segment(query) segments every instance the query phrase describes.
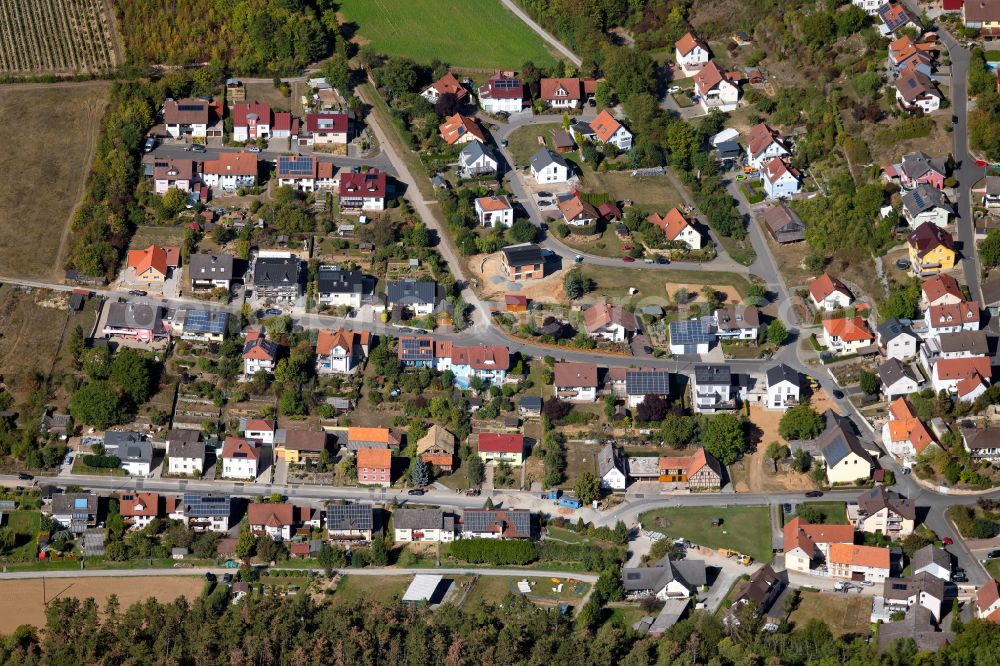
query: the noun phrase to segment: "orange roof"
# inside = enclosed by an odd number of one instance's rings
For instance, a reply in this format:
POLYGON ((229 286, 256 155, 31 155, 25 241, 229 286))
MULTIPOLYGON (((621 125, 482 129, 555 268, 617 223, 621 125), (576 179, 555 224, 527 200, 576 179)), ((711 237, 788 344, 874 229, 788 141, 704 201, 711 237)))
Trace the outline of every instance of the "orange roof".
POLYGON ((439 130, 443 139, 450 145, 455 143, 468 134, 470 134, 480 142, 485 143, 485 136, 477 121, 474 117, 462 116, 460 113, 446 118, 444 123, 439 126, 439 130))
POLYGON ((855 545, 851 543, 833 543, 830 547, 828 559, 828 563, 834 563, 885 569, 890 569, 890 553, 888 548, 855 545))
POLYGON ((582 100, 596 85, 596 81, 592 79, 568 78, 541 78, 540 83, 540 98, 545 101, 566 100, 582 100))
POLYGON ((135 269, 136 274, 140 275, 151 268, 166 277, 168 264, 167 259, 167 254, 165 249, 155 245, 151 245, 143 250, 130 250, 128 253, 127 266, 135 269))
POLYGON ((248 507, 247 513, 248 517, 248 523, 252 526, 279 527, 292 525, 294 522, 294 505, 286 503, 251 503, 248 507))
MULTIPOLYGON (((986 611, 994 604, 1000 600, 1000 584, 996 579, 992 579, 977 591, 976 599, 978 608, 981 613, 986 611)), ((995 618, 996 612, 989 616, 991 620, 996 621, 1000 620, 1000 617, 995 618)))
POLYGON ((454 457, 449 454, 421 454, 421 460, 426 464, 430 464, 436 467, 451 467, 454 463, 454 457))
POLYGON ((695 47, 700 46, 707 51, 707 47, 697 38, 690 32, 688 32, 674 44, 676 49, 682 56, 684 56, 691 52, 695 47))
POLYGON ((839 292, 845 294, 849 299, 853 300, 853 296, 848 288, 840 281, 830 277, 826 272, 809 284, 809 290, 813 298, 817 301, 822 301, 834 292, 839 292))
POLYGON ((764 152, 770 144, 778 140, 777 133, 764 123, 763 122, 751 129, 747 136, 747 146, 749 151, 752 156, 757 156, 764 152))
POLYGON ((969 302, 951 303, 936 305, 929 308, 928 320, 931 328, 948 327, 973 322, 980 323, 980 312, 977 300, 969 302))
POLYGON ((649 215, 645 220, 661 228, 669 241, 675 241, 680 234, 687 228, 693 226, 691 222, 676 208, 672 208, 665 216, 661 217, 655 213, 649 215))
POLYGON ((372 427, 348 427, 348 441, 361 441, 384 442, 388 444, 390 440, 390 432, 388 428, 372 427))
POLYGON ((258 457, 258 449, 245 439, 231 436, 225 439, 222 456, 224 458, 232 458, 236 457, 256 460, 258 457))
POLYGON ((207 174, 234 175, 256 176, 258 167, 256 154, 241 151, 236 153, 230 152, 220 153, 217 160, 206 160, 203 164, 202 172, 207 174))
POLYGON ((391 451, 388 449, 376 449, 364 448, 357 451, 357 468, 391 468, 391 451))
POLYGON ((338 347, 350 351, 356 341, 361 346, 369 345, 370 333, 366 331, 360 331, 346 330, 341 328, 335 331, 323 330, 319 333, 316 344, 316 353, 319 355, 329 355, 334 348, 338 347))
POLYGON ((460 100, 467 95, 467 91, 459 82, 452 73, 448 72, 443 77, 433 84, 427 89, 434 88, 439 96, 449 93, 454 94, 460 100))
POLYGON ((244 431, 253 431, 257 432, 264 431, 273 431, 274 429, 272 422, 265 419, 250 419, 244 425, 244 431))
POLYGON ((924 295, 930 303, 934 303, 945 295, 952 295, 960 301, 966 300, 964 294, 961 290, 958 282, 954 277, 944 274, 937 274, 925 280, 922 284, 922 288, 924 295))
POLYGON ((476 199, 476 202, 483 211, 491 212, 511 209, 512 207, 506 196, 501 196, 493 195, 476 199))
POLYGON ((589 125, 599 140, 603 142, 608 142, 622 125, 605 108, 589 125))
POLYGON ((918 455, 929 445, 935 441, 932 434, 917 416, 909 402, 905 398, 901 397, 892 402, 889 408, 890 416, 889 427, 890 441, 895 442, 902 442, 909 441, 918 455))
POLYGON ((956 391, 959 397, 963 397, 968 395, 977 389, 981 387, 987 386, 987 382, 977 373, 975 373, 959 381, 956 385, 956 391))
POLYGON ((783 532, 785 553, 797 547, 801 547, 811 555, 816 543, 835 544, 839 543, 848 544, 853 543, 854 531, 852 525, 840 525, 810 524, 804 522, 797 516, 784 525, 783 532))
POLYGON ((769 162, 764 166, 764 175, 772 185, 787 173, 798 179, 799 177, 799 172, 787 164, 784 159, 776 157, 769 162))
POLYGON ((559 202, 558 207, 564 218, 568 221, 579 219, 595 220, 599 217, 599 213, 590 203, 583 200, 578 196, 573 197, 559 202))
POLYGON ((719 68, 714 61, 710 61, 693 76, 695 85, 698 92, 703 95, 707 93, 726 78, 725 74, 719 68))
POLYGON ((832 319, 823 320, 824 328, 828 334, 849 342, 853 342, 873 339, 873 336, 865 321, 860 317, 852 317, 854 318, 832 319))
POLYGON ((135 492, 137 493, 121 495, 119 513, 124 517, 155 517, 158 515, 159 497, 158 493, 135 492))

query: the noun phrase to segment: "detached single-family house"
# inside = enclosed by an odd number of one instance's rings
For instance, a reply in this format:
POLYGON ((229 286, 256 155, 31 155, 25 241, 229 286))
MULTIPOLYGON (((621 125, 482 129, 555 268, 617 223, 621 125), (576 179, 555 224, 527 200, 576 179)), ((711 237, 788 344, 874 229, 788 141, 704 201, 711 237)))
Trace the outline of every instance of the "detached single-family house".
POLYGON ((661 217, 656 212, 647 216, 646 220, 650 223, 657 226, 663 231, 667 241, 682 244, 692 250, 700 250, 703 245, 703 239, 701 234, 694 225, 693 221, 685 216, 676 208, 672 208, 666 215, 661 217))
POLYGON ((803 241, 805 227, 798 215, 784 204, 767 208, 763 214, 763 224, 777 244, 785 244, 803 241))
POLYGON ((627 486, 627 477, 625 473, 624 468, 613 443, 609 442, 600 450, 597 457, 598 473, 601 487, 608 490, 619 491, 625 490, 627 486))
POLYGON ((878 12, 878 8, 887 0, 852 0, 852 4, 862 9, 870 16, 875 16, 878 12))
POLYGON ((276 175, 279 186, 287 186, 301 192, 316 192, 322 190, 329 190, 334 188, 336 168, 335 163, 328 161, 320 161, 318 157, 311 155, 280 155, 277 162, 276 175))
POLYGON ((933 275, 952 269, 956 261, 956 250, 952 235, 937 225, 929 223, 923 223, 908 235, 907 240, 909 251, 909 257, 913 272, 921 277, 933 275))
POLYGON ((765 164, 761 174, 763 188, 767 196, 772 199, 780 199, 789 197, 799 192, 801 188, 801 174, 785 160, 781 158, 774 158, 765 164))
POLYGON ((913 576, 928 574, 946 582, 951 582, 952 571, 951 556, 944 548, 937 547, 933 544, 929 544, 914 553, 911 559, 911 571, 913 576))
POLYGON ((355 503, 353 504, 327 504, 326 509, 327 537, 330 541, 361 541, 370 542, 376 529, 375 512, 372 504, 366 503, 355 503))
POLYGON ((955 214, 954 208, 948 203, 947 198, 943 192, 925 183, 921 183, 912 190, 902 195, 903 214, 910 226, 914 228, 924 223, 929 223, 941 227, 947 226, 950 216, 955 214))
POLYGON ((414 509, 406 508, 398 508, 393 513, 393 519, 394 541, 398 543, 421 542, 437 543, 454 541, 456 534, 456 522, 455 517, 441 509, 427 508, 414 509))
POLYGON ((304 464, 308 460, 318 464, 322 453, 326 449, 327 437, 326 432, 321 430, 307 430, 282 428, 275 431, 274 446, 274 454, 276 459, 286 461, 290 464, 304 464))
POLYGON ((566 160, 559 155, 546 148, 542 148, 532 156, 530 163, 530 170, 532 178, 539 184, 555 184, 568 182, 570 178, 570 169, 566 160))
POLYGON ((890 549, 883 547, 876 547, 842 543, 833 543, 830 547, 827 563, 830 577, 848 580, 857 580, 878 583, 883 583, 890 575, 890 549))
POLYGON ((468 91, 462 86, 452 73, 448 72, 443 76, 419 94, 426 99, 432 104, 436 104, 442 95, 449 94, 453 94, 459 102, 468 95, 468 91))
POLYGON ((675 62, 682 72, 684 77, 691 77, 707 64, 710 59, 710 52, 707 44, 689 32, 675 43, 675 62))
POLYGON ((261 138, 266 139, 271 137, 271 121, 272 115, 269 105, 255 101, 238 103, 232 106, 231 113, 233 125, 233 141, 254 141, 261 138))
POLYGON ((975 460, 984 460, 995 461, 1000 460, 1000 428, 993 427, 985 428, 964 428, 961 432, 964 447, 975 460))
POLYGON ((883 594, 887 610, 906 612, 914 606, 919 606, 930 612, 935 621, 940 621, 945 597, 945 590, 944 581, 928 573, 915 574, 909 578, 888 578, 884 581, 883 594))
POLYGON ((669 322, 669 347, 671 354, 676 356, 685 355, 694 355, 707 354, 715 343, 717 338, 714 317, 704 316, 692 319, 669 322))
POLYGON ((474 206, 476 214, 480 224, 491 227, 498 224, 504 227, 512 226, 514 219, 514 209, 506 195, 492 195, 475 199, 474 206))
POLYGON ((840 280, 833 278, 825 273, 809 284, 809 290, 812 302, 817 309, 828 311, 847 308, 854 300, 853 294, 840 280))
POLYGON ((823 336, 823 342, 830 350, 839 355, 859 353, 866 348, 875 344, 875 338, 864 319, 858 316, 849 318, 827 319, 823 320, 824 331, 823 336))
POLYGON ((593 96, 596 91, 597 82, 593 79, 569 78, 541 78, 540 83, 540 100, 551 108, 562 109, 574 109, 582 106, 588 98, 593 96))
MULTIPOLYGON (((766 564, 761 568, 757 570, 742 587, 723 619, 724 624, 738 626, 740 610, 746 604, 753 603, 757 616, 765 615, 774 603, 785 587, 785 583, 779 578, 770 564, 766 564)), ((767 631, 774 631, 778 630, 778 624, 770 621, 766 621, 763 628, 767 631)))
POLYGON ((383 487, 390 487, 392 480, 391 468, 392 464, 392 451, 387 448, 362 448, 357 451, 357 473, 358 483, 362 485, 377 485, 383 487))
POLYGON ((103 332, 104 336, 108 338, 118 338, 135 340, 140 342, 149 343, 159 339, 169 337, 172 329, 162 318, 163 312, 160 306, 137 303, 128 303, 110 302, 103 332))
POLYGON ((277 430, 274 420, 259 418, 255 419, 241 418, 239 424, 239 430, 243 435, 244 438, 260 445, 266 445, 270 446, 274 444, 277 430))
POLYGON ((876 326, 877 341, 886 358, 903 360, 915 357, 917 353, 920 337, 914 333, 910 325, 902 323, 898 318, 892 318, 876 326))
POLYGON ((188 255, 188 271, 192 289, 197 290, 221 288, 228 290, 236 278, 234 266, 235 259, 232 255, 224 254, 200 253, 188 255))
POLYGON ((900 396, 905 396, 918 391, 921 383, 910 365, 902 363, 898 358, 891 358, 879 366, 877 373, 880 380, 882 392, 889 401, 893 400, 900 396))
POLYGON ((222 477, 231 479, 255 480, 259 471, 259 463, 260 451, 254 443, 242 438, 230 436, 225 439, 222 454, 222 477))
POLYGON ((140 530, 145 528, 154 520, 162 515, 160 509, 161 501, 157 492, 130 492, 121 495, 119 502, 119 513, 128 530, 140 530))
POLYGON ((242 357, 244 368, 244 374, 248 379, 253 377, 258 372, 273 373, 277 360, 278 344, 265 339, 262 328, 251 328, 245 339, 242 357))
POLYGON ((242 187, 252 187, 257 184, 258 174, 258 164, 257 155, 253 153, 240 151, 242 152, 221 152, 216 159, 203 161, 202 166, 202 182, 207 186, 229 192, 242 187))
POLYGON ((164 102, 163 111, 163 120, 166 131, 173 138, 177 139, 188 135, 193 138, 206 138, 209 119, 209 103, 206 99, 188 98, 178 100, 168 99, 164 102))
POLYGON ((453 469, 456 450, 456 440, 453 434, 440 425, 433 424, 428 430, 426 435, 416 442, 416 453, 426 465, 432 465, 435 469, 450 473, 453 469))
POLYGON ((499 162, 492 149, 484 143, 477 141, 470 141, 460 152, 458 158, 462 176, 466 178, 474 178, 497 173, 499 162))
POLYGON ((925 322, 927 326, 928 336, 937 337, 943 334, 979 330, 981 325, 979 305, 977 301, 965 301, 960 303, 930 306, 925 312, 925 322))
POLYGON ((611 144, 615 146, 621 151, 627 151, 631 149, 633 140, 633 135, 616 119, 609 112, 605 109, 589 124, 596 140, 602 143, 611 144))
POLYGON ((943 99, 943 95, 934 82, 928 76, 916 69, 911 69, 901 74, 895 83, 896 93, 896 99, 901 108, 912 114, 918 111, 928 114, 938 110, 943 99))
POLYGON ((97 526, 98 504, 98 497, 94 492, 86 493, 60 493, 53 496, 50 509, 52 520, 75 534, 81 534, 89 528, 93 528, 97 526))
POLYGON ((173 334, 184 340, 202 342, 215 342, 220 343, 225 339, 228 328, 229 313, 224 311, 193 309, 181 309, 176 311, 171 322, 173 334))
POLYGON ((737 108, 740 96, 740 89, 738 85, 739 75, 723 72, 714 61, 710 61, 693 76, 695 91, 698 97, 698 102, 706 114, 715 109, 724 112, 733 111, 737 108))
POLYGON ((523 463, 524 449, 524 436, 520 434, 486 433, 480 433, 478 437, 478 453, 485 462, 505 462, 514 466, 519 466, 523 463))
POLYGON ((600 216, 598 210, 590 203, 582 199, 577 194, 558 201, 558 208, 562 216, 564 223, 573 227, 580 227, 595 226, 600 216))
POLYGON ((652 597, 664 601, 671 599, 688 599, 700 588, 706 585, 706 569, 704 560, 685 559, 673 561, 668 554, 653 566, 622 568, 622 582, 626 597, 633 599, 652 597))
POLYGON ((291 539, 294 532, 295 522, 295 506, 288 503, 253 502, 247 506, 247 516, 249 529, 256 534, 265 535, 276 541, 291 539))
POLYGON ((860 479, 869 479, 875 466, 874 460, 851 429, 850 421, 828 413, 827 418, 830 422, 825 430, 815 442, 820 450, 825 464, 827 480, 831 485, 853 483, 860 479))
POLYGON ((492 76, 487 83, 478 88, 478 100, 481 107, 486 113, 518 113, 524 108, 524 87, 521 80, 509 77, 499 73, 492 76))
POLYGON ((976 616, 985 620, 996 623, 1000 623, 1000 583, 995 579, 991 578, 986 584, 977 591, 976 598, 976 616))
POLYGON ((530 243, 526 243, 502 248, 500 253, 501 259, 501 265, 508 280, 517 281, 540 279, 544 277, 545 257, 540 247, 530 243))
POLYGON ((629 339, 638 332, 639 328, 638 322, 634 314, 606 300, 593 305, 584 312, 584 324, 587 334, 592 337, 597 337, 612 342, 622 342, 629 339))
POLYGON ((628 408, 635 408, 648 397, 653 396, 666 399, 670 396, 670 372, 666 370, 638 370, 624 369, 624 395, 628 408))
POLYGON ((452 371, 455 383, 462 388, 468 387, 471 380, 477 378, 488 384, 499 386, 505 382, 507 372, 510 368, 510 350, 504 345, 481 345, 459 346, 443 340, 435 346, 436 367, 439 372, 452 371))
POLYGON ((178 247, 162 247, 155 245, 139 250, 129 250, 127 257, 127 269, 134 271, 134 279, 146 285, 159 285, 164 283, 169 276, 171 270, 179 266, 180 253, 178 247))
POLYGON ((921 283, 922 290, 921 307, 925 310, 933 306, 950 305, 956 305, 965 301, 965 296, 957 280, 952 276, 945 274, 937 274, 926 279, 921 283))
POLYGON ((854 528, 850 525, 807 524, 797 516, 785 524, 783 531, 783 548, 785 568, 789 571, 807 573, 826 563, 832 544, 854 544, 854 528))
POLYGON ((918 37, 922 30, 920 22, 910 14, 908 10, 900 4, 896 4, 887 1, 879 6, 876 11, 881 21, 879 28, 880 33, 885 37, 895 37, 895 33, 902 28, 909 26, 916 30, 918 37))
POLYGON ((692 386, 692 395, 694 399, 693 410, 699 413, 714 413, 720 411, 731 411, 737 408, 740 395, 740 387, 735 385, 735 378, 729 367, 724 365, 695 365, 692 386))
POLYGON ((445 122, 439 125, 439 132, 443 140, 449 145, 463 144, 475 141, 485 143, 486 139, 482 129, 475 117, 456 114, 445 118, 445 122))
POLYGON ((964 358, 941 358, 934 363, 931 375, 932 385, 936 392, 945 391, 955 394, 961 401, 972 402, 988 388, 991 377, 991 367, 990 358, 986 356, 976 356, 964 358))
POLYGON ((419 281, 408 279, 406 280, 388 282, 386 289, 387 308, 390 310, 396 306, 400 306, 415 317, 425 316, 433 313, 438 301, 438 285, 432 281, 419 281))
POLYGON ((877 485, 870 490, 863 491, 858 498, 856 505, 849 505, 848 511, 856 530, 868 533, 876 533, 895 539, 903 538, 913 533, 916 517, 916 508, 913 500, 905 498, 881 485, 877 485))
POLYGON ((939 47, 936 43, 916 42, 907 34, 889 43, 888 50, 887 64, 892 70, 896 76, 914 67, 928 76, 934 72, 936 51, 939 47))
POLYGON ((340 212, 352 214, 364 211, 385 211, 388 188, 387 175, 376 168, 372 168, 367 171, 355 170, 347 171, 340 173, 339 198, 340 212))
POLYGON ((306 129, 311 138, 313 147, 322 146, 346 146, 350 138, 350 131, 351 119, 349 114, 345 112, 337 113, 323 112, 325 113, 310 113, 306 115, 306 129))
POLYGON ((747 136, 747 160, 749 165, 758 170, 765 164, 775 158, 786 156, 790 154, 779 134, 764 123, 760 123, 750 130, 747 136))
POLYGON ((717 329, 716 334, 719 338, 726 339, 745 340, 756 341, 760 332, 760 310, 756 307, 737 304, 730 304, 717 309, 714 314, 715 325, 717 329))
POLYGON ((722 466, 718 460, 708 453, 703 448, 699 447, 689 456, 660 456, 658 460, 659 481, 665 483, 684 483, 690 491, 716 491, 721 487, 723 474, 722 466))
POLYGON ((560 399, 575 402, 595 402, 597 397, 598 381, 598 372, 596 364, 592 363, 557 362, 554 367, 554 395, 560 399))
POLYGON ((898 180, 900 186, 905 190, 911 190, 924 183, 937 190, 943 190, 947 170, 945 160, 938 158, 932 158, 920 150, 903 155, 901 162, 883 168, 883 175, 890 180, 898 180))
POLYGON ((198 178, 193 160, 168 160, 164 163, 155 165, 153 170, 154 190, 156 194, 165 195, 169 189, 176 189, 186 192, 190 192, 195 189, 198 178))
POLYGON ((207 493, 184 493, 182 499, 176 506, 173 512, 168 515, 169 519, 181 520, 192 530, 200 532, 206 531, 227 532, 231 526, 232 508, 232 498, 226 495, 207 493))
POLYGON ((168 433, 167 442, 167 474, 194 475, 200 476, 204 473, 206 454, 206 444, 200 440, 200 431, 192 430, 170 429, 168 433))
POLYGON ((768 368, 765 374, 767 386, 767 399, 766 406, 771 409, 785 410, 798 405, 801 397, 801 381, 798 371, 782 363, 779 363, 768 368))
POLYGON ((320 303, 324 305, 347 307, 357 310, 370 299, 373 281, 360 271, 352 270, 340 270, 338 266, 320 265, 317 271, 317 297, 320 303))
POLYGON ((350 374, 356 371, 359 365, 367 358, 370 342, 370 332, 341 329, 335 331, 323 330, 319 332, 316 344, 316 368, 317 374, 350 374))
POLYGON ((461 533, 462 538, 521 539, 532 539, 531 511, 526 509, 465 509, 462 516, 461 533))

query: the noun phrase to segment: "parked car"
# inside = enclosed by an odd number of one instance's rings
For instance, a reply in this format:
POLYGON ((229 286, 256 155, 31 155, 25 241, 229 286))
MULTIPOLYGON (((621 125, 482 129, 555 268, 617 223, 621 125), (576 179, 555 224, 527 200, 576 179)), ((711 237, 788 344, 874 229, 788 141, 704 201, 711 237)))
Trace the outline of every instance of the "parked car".
POLYGON ((261 151, 262 150, 258 147, 256 146, 252 146, 247 148, 247 151, 251 153, 260 153, 261 151))
POLYGON ((984 167, 988 166, 988 163, 984 161, 980 160, 975 160, 975 165, 979 167, 984 167))
POLYGON ((422 489, 416 488, 418 489, 411 489, 408 491, 408 495, 413 496, 423 496, 426 492, 422 489))
POLYGON ((964 569, 958 568, 952 575, 952 582, 967 582, 968 578, 966 573, 964 569))
POLYGON ((147 153, 151 152, 155 148, 156 144, 156 140, 151 137, 145 141, 144 148, 144 152, 147 153))
POLYGON ((832 394, 834 398, 839 400, 844 398, 844 394, 842 391, 838 390, 834 390, 833 389, 832 394))
POLYGON ((659 265, 660 264, 664 265, 669 263, 669 259, 663 256, 658 257, 656 261, 659 265))
POLYGON ((18 480, 31 480, 34 478, 31 474, 25 473, 19 473, 18 476, 18 480))
POLYGON ((545 207, 553 205, 553 202, 550 200, 539 200, 538 202, 538 206, 543 207, 545 207))
POLYGON ((575 256, 575 263, 580 264, 578 263, 582 263, 584 259, 583 256, 578 254, 578 255, 575 256))
POLYGON ((991 551, 986 555, 986 559, 989 560, 1000 559, 1000 549, 996 549, 991 551))
POLYGON ((135 296, 147 296, 148 294, 149 293, 143 290, 133 289, 134 290, 129 290, 128 294, 135 296))
POLYGON ((942 543, 945 545, 953 545, 953 541, 954 540, 949 537, 946 536, 942 538, 942 543))
POLYGON ((202 153, 206 152, 206 148, 204 145, 200 144, 194 144, 190 147, 193 152, 197 152, 202 153))
POLYGON ((634 263, 635 259, 631 257, 622 257, 622 261, 628 263, 634 263))
POLYGON ((814 490, 813 491, 809 491, 805 493, 805 497, 810 498, 816 498, 821 497, 823 496, 823 492, 814 490))
POLYGON ((792 511, 792 507, 790 503, 784 503, 783 506, 783 512, 786 514, 790 514, 792 511))
POLYGON ((672 94, 680 91, 680 86, 674 85, 675 86, 670 86, 667 90, 667 92, 672 94))
POLYGON ((264 311, 265 316, 279 316, 284 313, 279 309, 273 308, 269 308, 264 311))
POLYGON ((214 573, 210 572, 206 572, 205 577, 207 582, 212 582, 212 583, 216 582, 217 578, 217 577, 214 573))
POLYGON ((957 125, 959 121, 958 116, 956 115, 952 115, 951 120, 952 125, 957 125))

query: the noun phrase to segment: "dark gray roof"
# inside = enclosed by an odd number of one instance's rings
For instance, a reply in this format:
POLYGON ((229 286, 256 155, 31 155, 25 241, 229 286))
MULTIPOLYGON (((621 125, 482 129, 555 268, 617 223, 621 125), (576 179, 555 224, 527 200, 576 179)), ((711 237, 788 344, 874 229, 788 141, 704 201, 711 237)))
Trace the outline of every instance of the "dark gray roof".
POLYGON ((189 255, 188 266, 189 275, 192 280, 214 280, 223 279, 232 280, 234 276, 234 259, 233 255, 223 254, 200 253, 189 255))
POLYGON ((603 478, 607 473, 613 469, 617 469, 622 472, 622 467, 613 444, 609 442, 599 451, 597 460, 598 462, 599 477, 603 478))
POLYGON ((175 441, 171 440, 169 448, 169 453, 170 457, 199 459, 204 460, 206 453, 206 445, 204 442, 187 440, 179 440, 175 441))
POLYGON ((363 295, 366 279, 362 271, 346 271, 340 270, 333 266, 319 266, 317 275, 318 289, 319 294, 336 293, 345 294, 350 293, 363 295))
POLYGON ((936 208, 942 208, 953 214, 955 212, 952 206, 948 202, 943 192, 925 183, 921 183, 917 187, 903 195, 902 200, 902 204, 910 214, 914 216, 926 211, 936 208))
POLYGON ((996 278, 982 283, 981 288, 984 306, 990 306, 1000 304, 1000 278, 996 278))
POLYGON ((258 257, 255 264, 253 280, 253 285, 260 287, 276 287, 297 285, 299 279, 300 265, 298 258, 294 257, 287 258, 281 257, 258 257))
POLYGON ((327 504, 327 528, 333 530, 357 530, 366 531, 374 528, 374 510, 372 505, 367 503, 357 503, 353 504, 327 504))
POLYGON ((738 157, 742 154, 742 149, 738 143, 734 141, 722 141, 715 145, 715 149, 718 153, 719 157, 724 158, 738 157))
POLYGON ((116 455, 125 463, 138 462, 151 463, 153 457, 152 446, 149 441, 139 441, 120 446, 117 449, 116 455))
POLYGON ((730 367, 722 365, 695 365, 694 371, 696 383, 701 386, 714 385, 719 385, 732 386, 733 378, 730 367))
POLYGON ((511 266, 519 266, 544 264, 544 256, 539 246, 532 244, 521 244, 512 246, 504 247, 502 251, 506 259, 507 264, 511 266))
POLYGON ((838 417, 831 412, 826 414, 828 427, 818 439, 817 444, 820 449, 828 467, 835 466, 852 452, 866 460, 871 461, 871 457, 862 445, 859 439, 851 430, 849 420, 838 417))
POLYGON ((771 599, 775 589, 781 589, 784 584, 769 564, 765 564, 762 568, 758 569, 745 584, 734 602, 753 602, 757 607, 759 612, 767 612, 766 603, 771 599))
POLYGON ((942 548, 938 548, 932 544, 928 545, 915 552, 911 560, 911 570, 918 573, 924 568, 934 564, 938 565, 949 571, 951 570, 951 558, 948 552, 942 548))
POLYGON ((907 519, 913 520, 916 516, 914 503, 912 499, 904 498, 897 493, 888 490, 883 486, 879 485, 861 493, 857 500, 859 508, 867 515, 871 515, 887 507, 893 512, 907 519))
POLYGON ((540 171, 552 164, 557 164, 563 167, 568 168, 567 162, 559 155, 546 148, 542 148, 531 157, 531 168, 535 171, 540 171))
POLYGON ((162 311, 160 307, 145 304, 110 302, 106 325, 116 328, 126 328, 144 330, 154 330, 159 329, 162 316, 162 311))
POLYGON ((97 514, 98 498, 96 494, 92 493, 66 493, 53 495, 52 502, 52 513, 56 515, 61 515, 85 512, 89 514, 97 514))
POLYGON ((963 429, 962 433, 965 439, 968 448, 973 450, 980 449, 991 449, 1000 447, 1000 427, 988 427, 986 428, 981 428, 963 429))
POLYGON ((943 159, 937 158, 932 158, 922 151, 917 151, 903 155, 901 162, 901 166, 904 173, 910 178, 914 179, 919 178, 931 170, 937 171, 942 174, 946 173, 946 167, 943 159))
POLYGON ((766 374, 767 385, 770 387, 786 381, 797 387, 802 388, 798 371, 784 364, 777 364, 767 369, 766 374))
POLYGON ((897 318, 890 318, 877 326, 877 330, 880 337, 886 341, 890 341, 902 335, 907 335, 913 338, 917 338, 911 327, 903 323, 897 318))
POLYGON ((986 330, 964 331, 952 333, 943 333, 938 336, 939 347, 942 353, 955 353, 964 352, 973 355, 986 355, 990 352, 986 330))
POLYGON ((405 305, 432 304, 437 303, 437 283, 430 281, 401 280, 388 283, 386 291, 388 303, 405 305))
POLYGON ((519 401, 519 405, 527 409, 540 409, 542 405, 542 401, 541 397, 537 396, 523 396, 519 401))
POLYGON ((116 448, 140 442, 143 439, 140 433, 133 431, 105 431, 103 441, 105 448, 116 448))
POLYGON ((911 367, 903 363, 897 359, 893 358, 880 365, 877 372, 883 386, 889 387, 905 377, 911 379, 916 383, 917 379, 911 367))
POLYGON ((232 501, 229 496, 211 493, 187 493, 183 494, 182 507, 183 513, 187 518, 208 517, 222 517, 231 515, 232 501))
POLYGON ((944 581, 937 577, 925 572, 909 578, 889 578, 884 581, 883 595, 886 599, 899 600, 904 600, 922 591, 940 601, 944 600, 944 581))
POLYGON ((524 509, 492 510, 488 509, 465 509, 463 517, 463 531, 476 533, 497 532, 508 538, 531 538, 531 511, 524 509))
POLYGON ((741 330, 749 328, 756 328, 760 326, 760 313, 758 308, 753 306, 745 306, 738 304, 730 304, 717 309, 715 315, 720 330, 741 330))
POLYGON ((435 529, 454 530, 454 516, 448 515, 441 509, 424 508, 414 509, 401 508, 393 511, 393 529, 429 530, 435 529))
POLYGON ((701 560, 684 560, 674 561, 668 555, 654 566, 630 568, 622 568, 622 574, 623 586, 626 592, 639 592, 647 590, 658 591, 671 582, 676 580, 686 587, 692 590, 706 583, 705 563, 701 560))
POLYGON ((166 439, 171 445, 176 442, 182 442, 199 441, 201 437, 201 432, 197 430, 182 428, 172 428, 167 431, 166 439))
POLYGON ((899 621, 880 624, 878 635, 879 650, 885 651, 890 644, 897 640, 913 639, 919 651, 934 651, 951 642, 956 635, 950 631, 938 631, 935 626, 931 612, 926 608, 918 604, 908 610, 904 618, 899 621))

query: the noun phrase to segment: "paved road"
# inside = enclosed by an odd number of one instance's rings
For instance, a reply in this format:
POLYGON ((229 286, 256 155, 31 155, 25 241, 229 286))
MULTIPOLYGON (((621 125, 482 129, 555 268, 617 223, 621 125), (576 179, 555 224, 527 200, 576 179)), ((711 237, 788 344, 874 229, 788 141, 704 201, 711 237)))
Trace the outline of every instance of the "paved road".
POLYGON ((575 65, 579 67, 583 61, 567 47, 546 31, 521 9, 516 3, 511 0, 502 0, 503 5, 510 11, 528 25, 531 29, 542 37, 545 41, 562 54, 575 65))

